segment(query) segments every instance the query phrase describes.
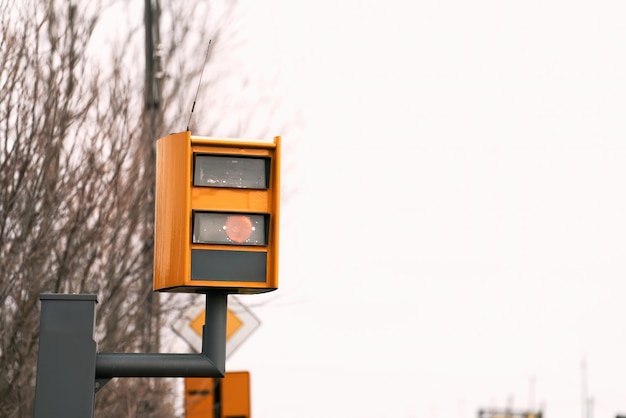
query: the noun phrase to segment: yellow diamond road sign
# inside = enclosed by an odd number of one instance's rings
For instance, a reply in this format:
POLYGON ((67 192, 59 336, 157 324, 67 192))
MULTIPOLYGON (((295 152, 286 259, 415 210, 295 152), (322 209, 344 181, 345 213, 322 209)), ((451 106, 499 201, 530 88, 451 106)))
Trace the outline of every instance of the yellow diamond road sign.
MULTIPOLYGON (((231 353, 260 326, 260 322, 234 295, 228 295, 228 304, 226 330, 226 357, 228 358, 231 353)), ((193 305, 185 311, 181 318, 176 321, 172 327, 174 331, 186 341, 194 351, 201 352, 202 346, 202 329, 205 317, 204 303, 198 303, 193 305)))

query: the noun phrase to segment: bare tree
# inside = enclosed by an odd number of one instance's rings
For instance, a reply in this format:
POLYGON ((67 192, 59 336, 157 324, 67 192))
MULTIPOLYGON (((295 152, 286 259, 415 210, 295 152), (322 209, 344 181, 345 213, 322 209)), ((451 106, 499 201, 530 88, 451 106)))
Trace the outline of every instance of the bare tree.
MULTIPOLYGON (((246 90, 253 84, 248 74, 231 70, 244 39, 233 23, 237 5, 231 2, 170 2, 163 8, 153 0, 160 25, 153 47, 158 103, 146 103, 144 91, 144 58, 143 19, 133 8, 135 3, 124 0, 70 2, 58 0, 0 0, 0 417, 32 416, 34 394, 41 293, 93 293, 98 295, 96 336, 100 352, 146 352, 159 350, 158 331, 171 313, 175 314, 184 295, 162 298, 152 292, 152 223, 154 184, 154 141, 160 136, 186 128, 209 40, 213 43, 191 129, 201 135, 264 136, 267 124, 241 124, 262 109, 258 94, 245 105, 233 105, 226 92, 246 90), (114 8, 121 13, 126 26, 105 16, 114 8), (158 113, 157 123, 150 126, 145 117, 150 107, 158 113), (95 35, 104 31, 115 32, 114 40, 95 35), (236 110, 235 124, 223 115, 236 110), (217 94, 219 83, 226 80, 226 89, 217 94)), ((96 394, 96 416, 126 417, 174 417, 174 390, 167 379, 114 379, 96 394)), ((266 110, 276 105, 271 99, 263 105, 266 110)))

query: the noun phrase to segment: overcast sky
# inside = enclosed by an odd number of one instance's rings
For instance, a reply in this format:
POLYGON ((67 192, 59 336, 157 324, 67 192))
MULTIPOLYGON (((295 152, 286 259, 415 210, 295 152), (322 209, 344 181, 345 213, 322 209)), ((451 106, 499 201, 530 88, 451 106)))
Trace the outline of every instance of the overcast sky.
POLYGON ((594 417, 611 417, 626 410, 626 325, 624 319, 626 253, 626 4, 622 1, 331 1, 299 2, 274 0, 266 2, 243 1, 253 36, 250 62, 270 62, 280 69, 285 94, 302 117, 303 125, 284 132, 284 184, 296 190, 282 207, 280 290, 270 294, 239 297, 262 320, 262 325, 228 360, 227 369, 251 371, 253 418, 476 417, 478 408, 543 408, 546 418, 583 416, 583 360, 594 417))

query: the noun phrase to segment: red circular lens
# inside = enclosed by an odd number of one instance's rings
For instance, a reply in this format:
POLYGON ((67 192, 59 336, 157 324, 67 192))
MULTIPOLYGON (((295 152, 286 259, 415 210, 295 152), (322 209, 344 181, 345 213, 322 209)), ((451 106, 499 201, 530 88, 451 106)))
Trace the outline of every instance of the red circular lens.
POLYGON ((242 215, 231 215, 233 216, 228 216, 225 225, 225 231, 228 238, 237 243, 243 243, 249 239, 253 231, 252 227, 252 223, 249 217, 242 215))

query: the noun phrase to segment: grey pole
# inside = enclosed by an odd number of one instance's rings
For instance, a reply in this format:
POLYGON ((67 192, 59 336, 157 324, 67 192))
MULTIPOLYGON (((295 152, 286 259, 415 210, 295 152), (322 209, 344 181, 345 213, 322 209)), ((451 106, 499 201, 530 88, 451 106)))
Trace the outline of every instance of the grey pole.
POLYGON ((94 418, 95 391, 110 379, 116 377, 224 377, 225 371, 227 292, 216 291, 206 293, 206 308, 202 353, 198 354, 138 353, 97 353, 94 335, 96 295, 41 294, 40 298, 42 302, 38 359, 36 380, 34 418, 62 417, 67 418, 94 418))
POLYGON ((94 340, 94 332, 96 295, 40 294, 41 308, 39 346, 35 393, 34 418, 60 417, 69 418, 85 418, 94 416, 94 380, 96 360, 96 344, 94 340))
POLYGON ((118 377, 223 377, 225 372, 227 297, 227 292, 216 291, 207 293, 206 298, 205 323, 203 327, 202 343, 202 353, 198 354, 135 353, 97 353, 95 375, 96 379, 108 379, 118 377))
POLYGON ((213 376, 216 377, 223 377, 225 373, 226 349, 226 334, 227 306, 228 294, 225 292, 215 291, 206 294, 205 313, 205 323, 203 327, 202 338, 202 353, 210 359, 220 372, 222 376, 213 376))

